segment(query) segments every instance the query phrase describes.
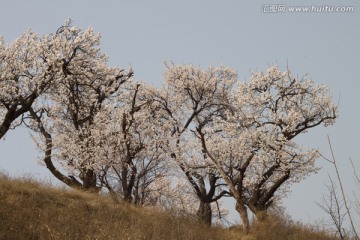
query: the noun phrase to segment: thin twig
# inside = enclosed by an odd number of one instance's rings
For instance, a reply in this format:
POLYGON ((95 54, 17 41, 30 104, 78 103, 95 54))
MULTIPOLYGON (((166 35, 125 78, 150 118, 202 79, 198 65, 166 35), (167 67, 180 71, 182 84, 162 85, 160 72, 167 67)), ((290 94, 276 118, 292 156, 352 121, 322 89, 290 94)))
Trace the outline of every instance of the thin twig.
POLYGON ((333 164, 334 162, 329 159, 323 155, 322 155, 320 151, 317 151, 322 158, 327 161, 333 164))
MULTIPOLYGON (((360 179, 356 172, 354 163, 353 162, 351 158, 349 158, 351 164, 353 169, 353 173, 358 184, 359 185, 357 185, 360 190, 360 179)), ((353 193, 353 194, 356 200, 356 211, 360 216, 360 201, 355 192, 354 190, 353 193)))
POLYGON ((350 162, 352 166, 354 175, 358 183, 360 184, 360 179, 356 172, 354 163, 353 162, 351 158, 349 158, 350 162))

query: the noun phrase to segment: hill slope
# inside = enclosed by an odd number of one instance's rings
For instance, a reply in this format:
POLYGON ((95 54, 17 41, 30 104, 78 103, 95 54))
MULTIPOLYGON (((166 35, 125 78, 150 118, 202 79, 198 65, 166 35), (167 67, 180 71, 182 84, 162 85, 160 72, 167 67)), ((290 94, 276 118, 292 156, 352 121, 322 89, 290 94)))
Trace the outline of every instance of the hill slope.
MULTIPOLYGON (((241 239, 241 232, 237 230, 230 230, 217 227, 208 228, 200 225, 189 219, 179 218, 163 213, 136 207, 124 203, 118 204, 112 203, 110 199, 96 195, 72 190, 55 189, 32 181, 18 180, 11 180, 0 177, 0 240, 25 239, 125 239, 133 240, 147 239, 241 239)), ((254 223, 252 234, 242 238, 246 239, 331 239, 326 234, 296 225, 289 225, 279 220, 268 223, 254 223)))
POLYGON ((51 188, 29 181, 0 179, 0 239, 123 239, 231 239, 230 233, 227 229, 215 228, 204 228, 187 219, 176 218, 169 215, 135 207, 128 204, 114 204, 108 198, 72 190, 64 190, 51 188))

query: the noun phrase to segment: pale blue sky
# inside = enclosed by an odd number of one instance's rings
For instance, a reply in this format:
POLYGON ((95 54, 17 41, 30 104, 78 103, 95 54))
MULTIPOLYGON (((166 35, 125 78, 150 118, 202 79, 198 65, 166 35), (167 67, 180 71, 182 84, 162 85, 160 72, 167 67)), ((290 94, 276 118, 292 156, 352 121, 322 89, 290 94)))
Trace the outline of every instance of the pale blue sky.
MULTIPOLYGON (((238 72, 240 80, 248 81, 250 72, 257 70, 264 70, 271 64, 276 63, 285 71, 287 64, 295 75, 301 76, 307 73, 316 83, 328 85, 336 101, 340 98, 340 117, 334 126, 314 129, 300 138, 299 142, 311 147, 318 147, 325 156, 330 156, 326 135, 330 135, 347 191, 350 197, 355 187, 348 158, 352 158, 360 174, 360 158, 358 152, 360 148, 360 110, 358 106, 360 102, 360 65, 360 1, 238 1, 232 0, 164 1, 117 1, 71 0, 56 1, 24 0, 10 1, 0 0, 0 33, 8 43, 16 38, 28 28, 40 33, 54 32, 69 16, 74 20, 74 24, 84 28, 92 26, 96 32, 100 32, 102 37, 101 43, 102 49, 110 58, 110 64, 126 68, 130 65, 135 69, 135 78, 149 83, 160 84, 164 67, 161 61, 172 59, 176 63, 194 64, 204 67, 221 64, 235 68, 238 72), (261 13, 262 6, 267 4, 283 4, 287 6, 354 6, 354 13, 261 13)), ((40 178, 51 179, 47 169, 37 164, 35 147, 26 130, 20 128, 7 134, 6 141, 0 141, 0 168, 11 174, 20 175, 30 173, 40 178)), ((335 175, 333 169, 324 161, 320 159, 318 164, 324 168, 317 175, 310 177, 305 181, 293 186, 293 192, 284 202, 290 214, 296 219, 300 219, 305 222, 320 220, 324 215, 314 202, 321 202, 322 194, 326 193, 327 174, 335 175)))

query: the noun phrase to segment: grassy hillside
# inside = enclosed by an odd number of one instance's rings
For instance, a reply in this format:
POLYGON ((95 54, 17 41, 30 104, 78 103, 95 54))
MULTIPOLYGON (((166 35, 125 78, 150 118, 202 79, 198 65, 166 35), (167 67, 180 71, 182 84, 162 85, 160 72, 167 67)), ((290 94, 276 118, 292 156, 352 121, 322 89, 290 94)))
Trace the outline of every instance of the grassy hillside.
POLYGON ((3 178, 0 181, 0 239, 108 239, 212 239, 320 239, 332 239, 322 233, 297 224, 291 224, 283 220, 273 219, 268 223, 254 223, 252 235, 241 237, 241 231, 236 229, 230 230, 218 227, 208 228, 197 224, 190 219, 178 218, 174 217, 169 214, 157 212, 132 206, 124 203, 114 204, 107 198, 77 191, 51 188, 35 182, 22 180, 11 180, 3 178))

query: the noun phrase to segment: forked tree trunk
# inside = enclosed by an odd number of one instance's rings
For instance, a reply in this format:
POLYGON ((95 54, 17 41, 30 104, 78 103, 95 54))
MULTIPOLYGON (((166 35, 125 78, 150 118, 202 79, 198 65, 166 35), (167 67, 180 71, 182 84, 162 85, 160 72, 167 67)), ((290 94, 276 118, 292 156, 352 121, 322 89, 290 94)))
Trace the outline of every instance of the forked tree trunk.
POLYGON ((212 215, 211 204, 207 202, 201 201, 200 202, 199 207, 197 212, 197 216, 199 221, 200 222, 207 225, 207 226, 211 226, 212 219, 212 215))

